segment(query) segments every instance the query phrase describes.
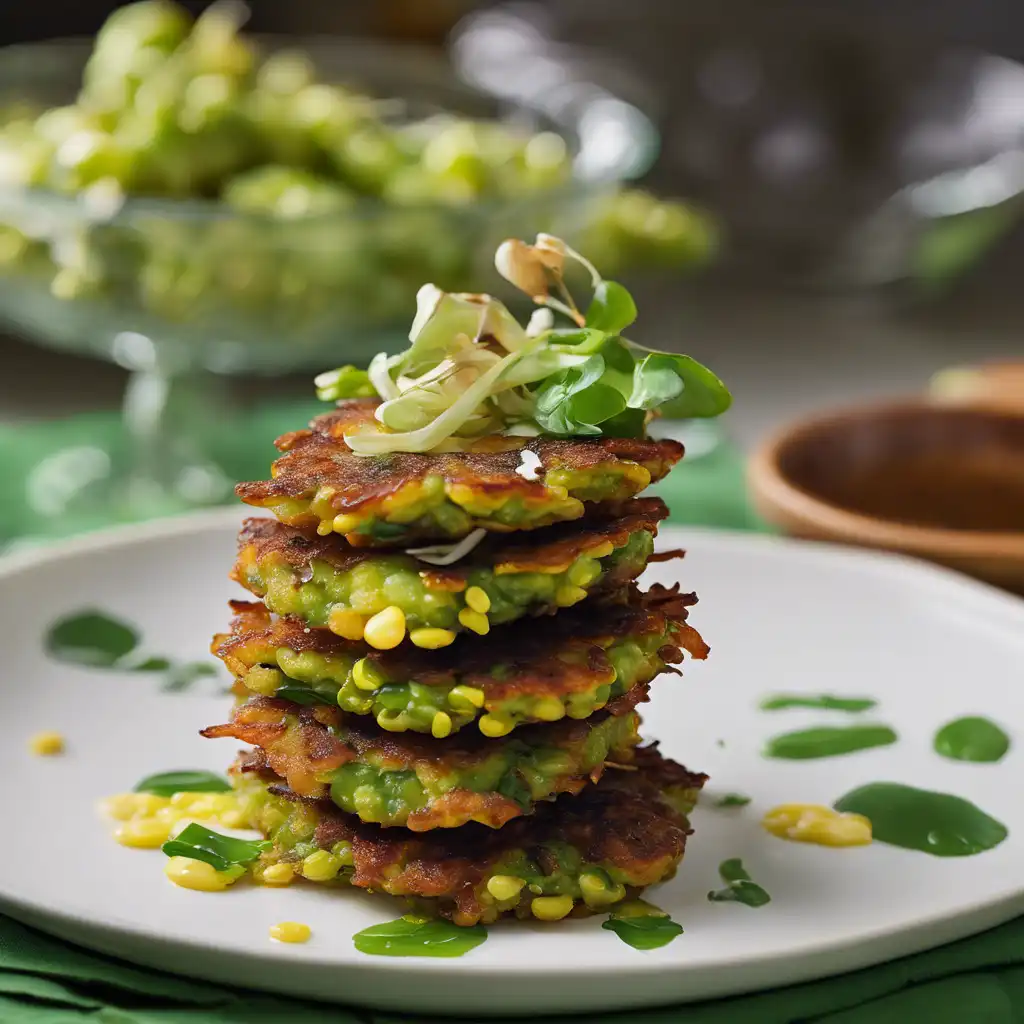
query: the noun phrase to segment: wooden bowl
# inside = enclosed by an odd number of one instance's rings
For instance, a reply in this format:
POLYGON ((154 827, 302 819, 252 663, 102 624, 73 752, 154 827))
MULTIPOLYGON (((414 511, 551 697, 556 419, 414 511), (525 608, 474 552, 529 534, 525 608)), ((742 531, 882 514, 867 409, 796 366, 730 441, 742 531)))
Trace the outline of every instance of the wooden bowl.
POLYGON ((765 520, 792 535, 889 550, 921 557, 1024 594, 1024 409, 978 405, 965 407, 918 399, 849 409, 796 422, 759 448, 750 460, 749 479, 754 505, 765 520))

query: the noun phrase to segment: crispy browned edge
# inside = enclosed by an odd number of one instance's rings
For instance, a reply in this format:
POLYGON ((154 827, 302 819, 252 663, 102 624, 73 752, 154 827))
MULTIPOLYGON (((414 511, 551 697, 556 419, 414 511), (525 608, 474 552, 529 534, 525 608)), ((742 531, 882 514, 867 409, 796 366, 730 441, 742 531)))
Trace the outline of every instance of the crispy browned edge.
POLYGON ((660 479, 683 455, 683 446, 678 441, 605 438, 570 439, 485 437, 474 443, 471 451, 432 454, 398 453, 372 458, 355 456, 342 439, 345 433, 374 421, 377 399, 359 399, 341 403, 337 409, 315 419, 309 428, 285 434, 274 443, 285 454, 273 464, 271 480, 240 483, 235 492, 245 502, 258 505, 284 497, 311 497, 322 484, 336 489, 330 503, 339 512, 349 512, 374 503, 429 475, 441 475, 450 483, 464 483, 480 494, 500 493, 506 497, 543 500, 548 490, 542 479, 531 481, 518 474, 521 450, 527 446, 536 453, 544 470, 563 468, 584 470, 621 459, 645 465, 654 480, 660 479))
POLYGON ((258 751, 239 756, 232 773, 254 772, 261 775, 275 795, 306 804, 319 815, 314 838, 317 845, 327 850, 340 841, 351 842, 355 872, 349 880, 355 886, 401 896, 440 900, 440 912, 462 925, 476 923, 482 912, 477 888, 501 856, 520 849, 540 862, 542 869, 551 873, 558 867, 543 844, 562 841, 578 849, 585 863, 601 864, 627 871, 638 887, 653 884, 671 874, 692 831, 687 818, 669 805, 661 795, 667 790, 701 789, 708 779, 665 757, 652 745, 637 749, 631 771, 609 771, 600 783, 574 795, 540 806, 534 815, 513 820, 498 831, 472 823, 459 829, 417 834, 398 828, 383 829, 360 822, 325 800, 307 800, 293 794, 269 769, 258 751))

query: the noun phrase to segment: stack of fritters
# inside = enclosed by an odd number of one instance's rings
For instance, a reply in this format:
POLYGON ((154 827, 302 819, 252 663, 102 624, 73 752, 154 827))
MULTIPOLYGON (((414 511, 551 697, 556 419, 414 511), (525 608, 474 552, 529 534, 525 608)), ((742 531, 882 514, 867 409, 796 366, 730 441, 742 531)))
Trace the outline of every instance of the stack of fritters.
POLYGON ((232 633, 215 637, 214 650, 234 674, 237 702, 231 722, 206 729, 205 736, 234 737, 256 747, 237 760, 232 775, 250 819, 272 842, 256 872, 284 862, 312 881, 336 881, 402 896, 459 924, 487 922, 508 913, 548 920, 605 908, 674 873, 690 830, 686 817, 704 780, 640 744, 638 713, 652 680, 690 656, 703 659, 708 648, 685 618, 696 597, 656 586, 641 594, 634 581, 653 556, 655 534, 668 511, 660 500, 635 496, 682 457, 682 447, 673 441, 486 437, 460 452, 357 457, 341 435, 373 416, 373 402, 352 401, 277 443, 286 454, 274 464, 271 481, 240 485, 242 500, 271 509, 277 519, 249 519, 241 532, 234 578, 260 600, 234 603, 232 633))

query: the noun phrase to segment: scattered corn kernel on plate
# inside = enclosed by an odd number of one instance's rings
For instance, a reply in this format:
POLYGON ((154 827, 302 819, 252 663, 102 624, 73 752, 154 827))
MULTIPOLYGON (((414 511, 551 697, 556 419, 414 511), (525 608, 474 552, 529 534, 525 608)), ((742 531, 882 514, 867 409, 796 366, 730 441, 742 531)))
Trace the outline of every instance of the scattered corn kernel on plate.
MULTIPOLYGON (((1019 669, 1024 662, 1024 603, 966 579, 913 561, 770 538, 664 527, 658 548, 686 547, 686 560, 652 564, 644 579, 699 592, 689 619, 713 648, 708 661, 684 663, 684 677, 662 679, 640 711, 663 753, 710 777, 691 821, 694 831, 677 877, 644 895, 684 931, 658 949, 633 948, 596 918, 498 922, 459 959, 371 956, 355 949, 354 934, 403 914, 402 905, 346 887, 326 887, 270 870, 264 886, 177 863, 159 848, 168 827, 138 821, 115 842, 117 823, 99 812, 102 801, 157 773, 183 771, 194 789, 225 768, 238 744, 202 739, 198 729, 224 719, 226 672, 205 650, 211 624, 223 620, 226 601, 244 596, 226 577, 242 514, 227 510, 98 534, 0 563, 7 671, 0 693, 0 769, 8 780, 7 830, 0 854, 0 909, 21 920, 73 941, 138 963, 229 983, 395 1010, 473 1014, 599 1010, 700 1000, 852 970, 978 932, 1024 911, 1024 806, 1019 799, 1024 721, 1019 669), (198 884, 198 889, 171 884, 168 865, 198 884)), ((153 796, 153 819, 200 820, 241 838, 230 800, 215 791, 179 798, 153 796)))

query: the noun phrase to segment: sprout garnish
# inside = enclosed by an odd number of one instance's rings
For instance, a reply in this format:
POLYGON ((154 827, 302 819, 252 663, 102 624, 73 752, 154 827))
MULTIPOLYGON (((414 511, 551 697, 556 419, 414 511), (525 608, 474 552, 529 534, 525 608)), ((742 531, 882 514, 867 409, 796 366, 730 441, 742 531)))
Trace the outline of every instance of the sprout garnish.
POLYGON ((657 414, 674 418, 713 417, 725 411, 732 401, 728 390, 710 370, 688 356, 646 349, 621 335, 636 319, 637 309, 631 294, 618 282, 603 279, 591 263, 557 237, 540 233, 533 245, 512 238, 500 244, 494 260, 499 273, 539 305, 525 329, 499 300, 485 294, 447 293, 428 283, 420 289, 407 349, 398 355, 377 354, 365 372, 349 365, 316 377, 317 394, 325 402, 377 395, 381 401, 374 414, 380 426, 345 434, 345 441, 356 455, 457 450, 471 439, 487 434, 569 437, 584 436, 642 437, 650 419, 657 414), (581 265, 590 276, 593 293, 585 312, 581 312, 563 279, 567 260, 581 265), (555 326, 554 313, 566 318, 568 326, 555 326))

